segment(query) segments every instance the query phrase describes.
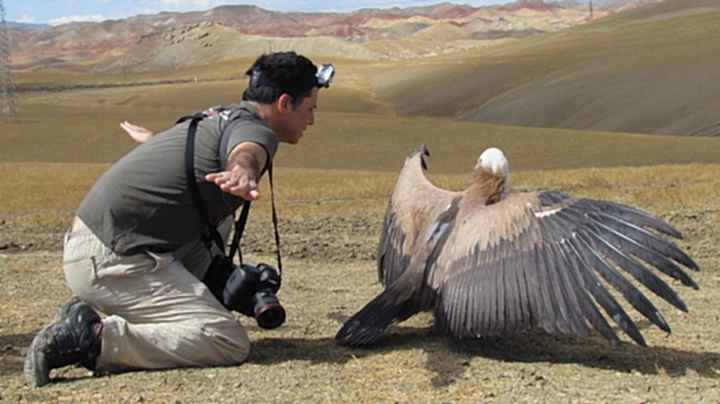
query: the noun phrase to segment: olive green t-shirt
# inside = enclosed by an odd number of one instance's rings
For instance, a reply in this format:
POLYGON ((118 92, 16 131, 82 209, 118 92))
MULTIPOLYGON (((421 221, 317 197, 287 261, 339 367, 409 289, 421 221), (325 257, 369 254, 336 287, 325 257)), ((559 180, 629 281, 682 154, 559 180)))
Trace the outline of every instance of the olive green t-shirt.
MULTIPOLYGON (((115 252, 121 254, 131 254, 146 251, 162 253, 174 251, 182 245, 207 235, 207 225, 194 203, 186 180, 185 167, 185 150, 189 119, 163 132, 159 133, 124 156, 99 178, 80 205, 77 214, 99 239, 115 252)), ((204 178, 206 174, 224 170, 227 157, 236 145, 249 141, 260 145, 268 152, 268 164, 274 156, 278 146, 278 139, 272 130, 262 121, 253 105, 245 101, 221 112, 213 114, 199 122, 196 134, 194 169, 199 191, 212 225, 216 225, 224 218, 231 214, 241 205, 242 199, 221 191, 214 183, 207 182, 204 178), (227 137, 227 148, 221 152, 221 134, 227 137)))

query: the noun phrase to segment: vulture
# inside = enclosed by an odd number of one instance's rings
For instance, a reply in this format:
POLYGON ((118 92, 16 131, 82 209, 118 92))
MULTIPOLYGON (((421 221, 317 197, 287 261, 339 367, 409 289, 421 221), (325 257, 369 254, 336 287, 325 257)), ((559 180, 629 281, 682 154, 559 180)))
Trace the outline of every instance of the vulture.
POLYGON ((381 340, 387 328, 422 311, 434 311, 434 329, 456 338, 505 337, 536 329, 552 334, 587 336, 595 329, 615 347, 620 342, 606 315, 638 345, 647 346, 638 327, 618 301, 620 296, 657 327, 670 334, 670 327, 659 311, 636 285, 641 285, 680 310, 687 312, 687 306, 673 289, 656 272, 660 272, 694 289, 699 287, 683 268, 699 271, 699 266, 667 237, 682 238, 681 233, 667 223, 640 209, 608 201, 572 197, 560 191, 509 192, 509 164, 502 151, 496 148, 486 149, 477 160, 469 186, 458 192, 442 189, 431 183, 426 176, 428 151, 424 144, 407 157, 388 204, 377 254, 378 276, 385 289, 343 324, 335 338, 340 344, 353 347, 369 346, 381 340))

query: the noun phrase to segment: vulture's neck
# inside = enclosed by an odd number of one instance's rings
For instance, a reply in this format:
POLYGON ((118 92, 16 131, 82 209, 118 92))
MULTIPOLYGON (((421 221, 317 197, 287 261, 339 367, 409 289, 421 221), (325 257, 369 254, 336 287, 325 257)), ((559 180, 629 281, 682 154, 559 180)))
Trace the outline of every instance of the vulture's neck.
POLYGON ((501 175, 495 175, 483 170, 477 170, 474 173, 469 186, 466 190, 466 194, 465 198, 478 202, 484 205, 488 205, 499 202, 505 196, 506 182, 506 178, 501 175))

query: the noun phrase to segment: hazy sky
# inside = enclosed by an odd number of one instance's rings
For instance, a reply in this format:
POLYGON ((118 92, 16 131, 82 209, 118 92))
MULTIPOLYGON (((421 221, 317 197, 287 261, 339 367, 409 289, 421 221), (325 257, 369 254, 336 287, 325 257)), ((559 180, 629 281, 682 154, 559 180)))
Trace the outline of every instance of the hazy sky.
POLYGON ((361 8, 379 8, 420 6, 447 2, 477 6, 495 4, 508 3, 513 0, 469 0, 463 1, 429 0, 245 0, 241 1, 231 0, 4 0, 7 21, 57 24, 74 21, 100 21, 106 19, 116 19, 141 14, 152 14, 162 11, 180 11, 203 10, 226 4, 252 4, 269 10, 288 11, 349 11, 361 8))

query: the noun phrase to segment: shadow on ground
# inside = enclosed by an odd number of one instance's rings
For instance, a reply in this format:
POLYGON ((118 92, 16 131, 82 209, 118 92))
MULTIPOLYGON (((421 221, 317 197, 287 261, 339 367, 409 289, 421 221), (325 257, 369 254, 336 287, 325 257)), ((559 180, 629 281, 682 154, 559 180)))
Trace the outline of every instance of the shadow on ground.
MULTIPOLYGON (((413 327, 395 327, 385 339, 373 348, 361 349, 351 349, 339 345, 331 338, 262 338, 254 342, 249 362, 261 365, 271 365, 291 361, 306 361, 310 363, 343 364, 353 360, 398 350, 423 350, 426 355, 426 368, 433 373, 432 383, 435 388, 447 387, 463 376, 476 357, 506 362, 565 364, 576 364, 588 367, 626 373, 635 372, 654 375, 664 373, 671 377, 685 376, 691 369, 701 377, 720 379, 720 353, 710 352, 692 352, 658 346, 643 348, 630 343, 623 343, 614 349, 600 337, 581 338, 532 334, 506 339, 455 340, 432 334, 429 328, 413 327)), ((0 335, 0 376, 4 377, 21 373, 24 354, 35 334, 0 335)), ((77 379, 65 379, 61 377, 53 380, 60 383, 77 379)))
POLYGON ((435 374, 432 381, 434 387, 441 388, 449 386, 462 376, 471 365, 471 359, 478 357, 506 362, 565 364, 576 364, 587 367, 626 373, 637 372, 648 375, 666 374, 670 377, 684 376, 692 370, 701 377, 720 379, 720 352, 693 352, 658 346, 642 347, 629 343, 623 343, 615 349, 599 336, 583 338, 531 334, 505 339, 456 340, 431 334, 430 329, 413 327, 395 327, 392 332, 380 343, 372 348, 362 349, 352 349, 340 346, 331 338, 265 338, 254 342, 254 349, 249 361, 256 364, 271 365, 284 362, 298 360, 318 363, 343 364, 354 359, 383 354, 397 350, 423 350, 426 355, 426 368, 435 374))

